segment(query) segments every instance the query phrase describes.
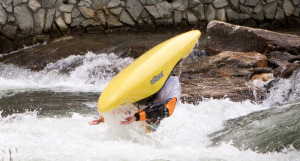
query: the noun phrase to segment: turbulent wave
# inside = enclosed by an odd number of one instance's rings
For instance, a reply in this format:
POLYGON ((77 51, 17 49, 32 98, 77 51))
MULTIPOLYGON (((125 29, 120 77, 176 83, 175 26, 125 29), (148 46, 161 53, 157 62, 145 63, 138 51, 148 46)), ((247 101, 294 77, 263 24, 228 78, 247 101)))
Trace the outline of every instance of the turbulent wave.
POLYGON ((300 98, 300 85, 299 87, 300 81, 300 69, 296 70, 295 70, 293 74, 290 78, 286 79, 284 79, 282 78, 277 80, 271 88, 266 100, 264 100, 263 104, 265 105, 272 106, 280 104, 294 101, 300 98))
POLYGON ((156 133, 149 134, 137 132, 138 124, 134 124, 131 126, 124 126, 123 131, 118 133, 112 133, 111 128, 114 128, 105 123, 97 126, 90 126, 86 123, 94 116, 84 116, 78 113, 73 113, 71 117, 48 117, 38 116, 36 112, 29 112, 22 114, 14 114, 7 117, 0 118, 0 139, 0 147, 1 147, 0 156, 5 160, 10 158, 10 152, 13 160, 210 160, 214 161, 225 160, 247 160, 251 161, 256 160, 297 160, 299 155, 298 151, 290 151, 287 153, 275 153, 261 154, 251 150, 240 150, 229 143, 224 143, 219 146, 213 147, 209 147, 210 139, 207 135, 221 128, 223 121, 245 115, 263 108, 265 108, 259 105, 255 105, 248 101, 237 103, 226 100, 207 100, 196 106, 187 104, 182 104, 177 107, 175 112, 172 117, 163 120, 161 126, 156 133))
POLYGON ((144 133, 141 123, 135 123, 129 126, 121 126, 118 122, 130 114, 124 114, 117 116, 111 113, 105 116, 106 123, 96 126, 91 126, 86 123, 99 116, 96 109, 98 96, 112 77, 134 60, 130 58, 120 58, 114 54, 98 54, 89 52, 84 55, 78 56, 74 55, 54 63, 50 63, 41 72, 33 72, 27 69, 5 64, 0 64, 0 160, 132 160, 205 160, 220 161, 226 160, 230 161, 239 160, 287 160, 296 161, 300 159, 299 144, 299 110, 300 78, 299 71, 295 71, 294 75, 289 79, 279 79, 271 89, 265 101, 259 105, 249 101, 233 102, 228 99, 217 100, 213 99, 206 99, 198 105, 182 104, 177 106, 173 115, 169 118, 162 121, 156 133, 144 133), (18 110, 23 112, 14 111, 10 113, 4 110, 18 110), (22 109, 34 109, 30 112, 22 109))
POLYGON ((114 54, 97 54, 89 52, 82 56, 78 55, 76 56, 74 55, 67 58, 59 61, 55 63, 51 63, 46 66, 44 70, 37 72, 30 71, 29 69, 18 67, 12 65, 0 64, 0 91, 15 90, 19 90, 23 89, 26 90, 30 89, 31 90, 44 89, 62 91, 75 91, 98 92, 104 89, 106 85, 113 76, 126 66, 133 61, 131 58, 124 58, 120 59, 114 54))
POLYGON ((213 146, 226 142, 227 143, 231 142, 231 144, 243 150, 248 149, 262 153, 273 152, 295 151, 300 150, 300 99, 300 73, 297 69, 293 74, 291 78, 287 79, 278 79, 277 81, 270 90, 266 100, 260 105, 264 107, 270 107, 267 109, 256 111, 247 115, 227 120, 224 124, 225 128, 209 135, 211 138, 213 146))

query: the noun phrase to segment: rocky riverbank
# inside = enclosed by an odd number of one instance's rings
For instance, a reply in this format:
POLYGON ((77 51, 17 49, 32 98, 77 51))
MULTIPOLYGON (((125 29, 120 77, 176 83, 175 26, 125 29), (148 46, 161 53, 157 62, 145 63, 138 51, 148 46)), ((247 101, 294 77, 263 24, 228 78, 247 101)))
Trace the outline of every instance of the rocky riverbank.
MULTIPOLYGON (((206 33, 201 36, 199 45, 195 49, 191 55, 182 61, 182 66, 181 81, 183 89, 182 102, 196 103, 204 98, 229 98, 234 101, 242 101, 248 99, 260 102, 266 95, 270 86, 279 78, 287 78, 296 70, 300 68, 300 36, 278 33, 265 30, 239 26, 226 23, 219 21, 211 21, 208 25, 206 33)), ((95 34, 91 35, 86 35, 66 36, 55 40, 47 44, 34 47, 6 55, 2 55, 0 62, 8 64, 12 64, 36 71, 43 70, 47 64, 52 63, 72 55, 76 55, 85 54, 87 50, 97 53, 108 53, 113 52, 122 57, 131 57, 136 58, 149 49, 163 41, 180 33, 177 32, 173 33, 162 33, 160 34, 143 33, 140 35, 136 33, 99 35, 95 34), (85 36, 89 36, 88 40, 85 36), (134 36, 134 39, 129 38, 134 36)), ((59 72, 67 73, 73 68, 69 68, 63 69, 59 72)), ((73 67, 77 66, 74 63, 73 67)))
POLYGON ((181 79, 184 85, 184 96, 187 101, 193 102, 198 99, 207 98, 221 98, 228 97, 232 100, 237 101, 248 99, 256 101, 260 101, 264 99, 268 91, 268 88, 272 86, 272 83, 276 82, 278 78, 286 78, 290 77, 294 70, 299 69, 300 65, 300 36, 278 33, 265 30, 239 26, 217 21, 213 21, 208 24, 207 28, 205 49, 208 56, 203 58, 189 58, 184 61, 183 66, 183 71, 181 79))

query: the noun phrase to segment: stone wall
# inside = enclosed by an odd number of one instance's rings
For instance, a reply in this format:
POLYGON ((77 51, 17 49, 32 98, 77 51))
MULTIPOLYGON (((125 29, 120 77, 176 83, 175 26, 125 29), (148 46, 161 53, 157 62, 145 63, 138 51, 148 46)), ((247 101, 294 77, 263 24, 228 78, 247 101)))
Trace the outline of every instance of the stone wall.
POLYGON ((146 30, 151 30, 161 28, 182 28, 186 29, 193 28, 197 26, 205 26, 209 21, 216 20, 256 27, 263 27, 267 25, 274 24, 281 26, 295 27, 300 26, 300 0, 0 0, 0 53, 7 52, 19 47, 21 41, 21 44, 30 44, 47 40, 54 34, 59 35, 76 32, 105 32, 123 29, 146 30))

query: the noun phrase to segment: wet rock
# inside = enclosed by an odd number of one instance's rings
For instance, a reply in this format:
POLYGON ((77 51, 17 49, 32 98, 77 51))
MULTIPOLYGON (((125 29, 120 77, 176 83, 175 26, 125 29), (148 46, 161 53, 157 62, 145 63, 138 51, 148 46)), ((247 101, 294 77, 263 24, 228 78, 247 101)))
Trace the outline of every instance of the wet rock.
POLYGON ((45 9, 41 9, 37 11, 34 15, 35 21, 35 25, 34 29, 35 33, 40 34, 43 32, 43 28, 45 24, 45 17, 46 11, 45 9))
POLYGON ((52 24, 54 19, 55 13, 55 9, 48 9, 47 12, 45 24, 44 31, 47 32, 51 31, 52 24))
POLYGON ((143 9, 143 8, 142 4, 138 1, 134 0, 127 0, 126 7, 126 9, 131 16, 132 16, 135 21, 137 21, 143 9))
POLYGON ((0 24, 5 24, 7 19, 7 14, 3 7, 0 5, 0 24))
POLYGON ((279 66, 281 67, 276 68, 273 72, 275 77, 289 78, 293 73, 295 70, 300 68, 300 64, 296 63, 291 63, 289 64, 285 67, 279 66))
POLYGON ((260 29, 256 29, 234 25, 219 21, 211 21, 207 27, 207 43, 205 49, 209 55, 214 55, 223 51, 231 51, 250 52, 255 51, 261 53, 267 53, 272 51, 269 45, 270 45, 276 48, 276 50, 286 51, 294 55, 299 54, 300 50, 300 37, 294 35, 282 34, 260 29))
POLYGON ((250 73, 250 69, 256 68, 259 67, 266 67, 267 65, 267 57, 261 54, 257 53, 249 53, 235 52, 225 51, 215 56, 212 56, 206 57, 196 62, 193 61, 189 63, 185 63, 187 68, 183 68, 187 70, 186 72, 196 74, 200 74, 201 76, 210 77, 220 78, 223 77, 227 78, 236 77, 243 77, 245 80, 250 73), (197 63, 193 65, 193 63, 197 63))
POLYGON ((227 0, 217 0, 219 1, 214 1, 213 4, 215 8, 222 8, 228 5, 228 4, 227 0))
POLYGON ((283 2, 283 6, 282 6, 284 11, 287 17, 288 16, 289 16, 294 12, 295 8, 291 2, 290 0, 284 0, 283 2))
POLYGON ((36 0, 29 0, 28 5, 28 6, 33 12, 37 12, 35 11, 41 7, 41 3, 36 0))
POLYGON ((262 74, 267 73, 272 73, 272 71, 273 71, 271 67, 259 67, 255 68, 251 71, 247 77, 247 80, 251 80, 253 77, 253 76, 262 74))
POLYGON ((253 76, 249 83, 250 85, 251 83, 251 87, 249 88, 256 90, 261 89, 266 85, 268 85, 265 83, 269 83, 272 79, 273 81, 274 77, 272 73, 260 73, 262 74, 257 74, 253 76))
POLYGON ((205 57, 203 58, 197 59, 197 61, 189 59, 184 60, 182 64, 183 68, 182 73, 180 78, 182 83, 183 95, 183 100, 187 102, 194 102, 201 99, 201 97, 208 98, 222 98, 227 97, 234 101, 239 101, 247 99, 253 100, 254 98, 252 91, 246 84, 248 82, 248 78, 251 73, 252 69, 260 67, 267 67, 267 57, 259 53, 251 53, 233 52, 225 51, 217 55, 205 57))
POLYGON ((289 63, 286 61, 274 58, 269 58, 268 61, 268 66, 272 68, 273 69, 275 69, 279 67, 286 67, 289 63))
POLYGON ((131 26, 135 26, 135 23, 130 16, 125 10, 123 10, 120 16, 120 21, 131 26))
POLYGON ((32 15, 32 14, 28 8, 26 4, 22 4, 24 5, 19 5, 14 8, 14 12, 15 14, 16 20, 18 23, 21 29, 24 34, 29 34, 29 35, 33 34, 33 27, 34 21, 32 15))
POLYGON ((82 14, 85 18, 94 18, 95 17, 95 13, 92 9, 85 7, 79 7, 79 9, 82 14))
POLYGON ((292 55, 290 53, 283 51, 273 51, 265 55, 267 56, 267 57, 272 59, 273 58, 274 58, 287 61, 289 62, 293 62, 297 57, 298 56, 292 55))
POLYGON ((14 39, 15 36, 17 31, 17 26, 5 25, 0 31, 0 32, 6 36, 7 38, 14 39))

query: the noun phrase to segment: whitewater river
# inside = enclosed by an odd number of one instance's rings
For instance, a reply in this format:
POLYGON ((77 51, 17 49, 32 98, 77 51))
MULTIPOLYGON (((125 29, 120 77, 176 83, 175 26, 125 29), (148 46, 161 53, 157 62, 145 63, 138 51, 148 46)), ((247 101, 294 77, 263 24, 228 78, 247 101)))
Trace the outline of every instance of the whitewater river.
POLYGON ((198 105, 186 104, 181 104, 176 107, 174 114, 170 118, 163 120, 157 132, 153 133, 144 133, 140 124, 136 123, 132 125, 122 126, 118 124, 120 118, 116 119, 110 114, 106 115, 106 123, 96 126, 87 125, 89 121, 99 116, 96 108, 99 95, 115 74, 115 69, 120 70, 134 60, 130 58, 118 58, 114 53, 96 53, 88 52, 84 55, 78 56, 74 55, 54 63, 48 64, 46 68, 39 72, 32 72, 26 69, 0 63, 0 160, 48 161, 71 161, 126 160, 130 161, 137 160, 175 160, 220 161, 263 161, 267 160, 292 161, 300 160, 300 117, 300 108, 299 93, 300 73, 295 73, 291 79, 281 80, 262 104, 256 104, 249 101, 239 102, 233 102, 228 99, 217 100, 213 99, 207 99, 198 105), (59 72, 66 68, 71 68, 69 73, 59 72))

